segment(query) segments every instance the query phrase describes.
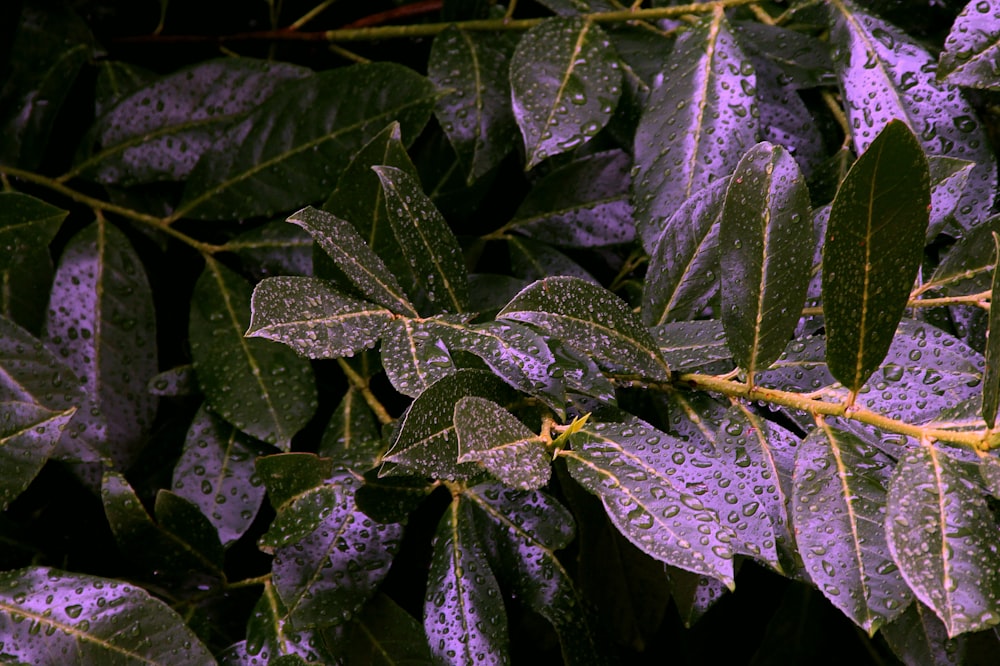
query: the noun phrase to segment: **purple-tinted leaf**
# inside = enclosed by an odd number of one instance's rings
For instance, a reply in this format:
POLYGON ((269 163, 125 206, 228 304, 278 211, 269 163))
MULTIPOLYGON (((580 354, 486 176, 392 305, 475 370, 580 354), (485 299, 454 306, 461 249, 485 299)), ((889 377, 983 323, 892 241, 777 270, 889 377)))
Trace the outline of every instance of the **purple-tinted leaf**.
POLYGON ((333 461, 308 453, 284 453, 258 457, 254 462, 259 477, 265 485, 271 505, 278 510, 299 495, 324 483, 333 473, 333 461))
POLYGON ((727 345, 722 323, 717 320, 688 321, 670 322, 650 329, 664 358, 675 372, 689 370, 716 361, 731 358, 731 354, 727 345))
MULTIPOLYGON (((765 76, 770 77, 773 70, 777 75, 772 82, 781 88, 789 87, 793 89, 818 87, 834 82, 833 63, 824 44, 814 36, 784 27, 755 22, 741 21, 734 23, 733 28, 742 49, 751 59, 757 72, 759 85, 765 76), (767 74, 757 65, 766 63, 767 74)), ((762 121, 762 130, 766 131, 765 125, 762 121)))
POLYGON ((94 117, 101 117, 112 107, 131 93, 149 84, 157 78, 157 73, 140 66, 122 61, 102 60, 96 63, 92 63, 97 69, 96 80, 94 86, 94 117))
POLYGON ((34 403, 1 401, 0 406, 0 466, 4 471, 0 481, 0 510, 5 510, 11 501, 26 489, 54 451, 63 431, 75 412, 74 407, 57 413, 34 403))
POLYGON ((226 243, 226 248, 237 253, 241 260, 244 271, 259 280, 270 276, 283 275, 313 276, 313 241, 309 234, 304 230, 280 220, 274 220, 259 227, 243 233, 226 243))
POLYGON ((331 663, 335 661, 336 648, 329 641, 329 631, 304 630, 296 626, 288 619, 288 610, 282 602, 272 582, 268 580, 264 584, 263 593, 253 609, 246 628, 246 640, 233 646, 222 655, 221 663, 225 666, 269 666, 284 657, 292 656, 301 658, 306 663, 331 663))
POLYGON ((506 410, 491 401, 475 397, 467 397, 459 400, 454 407, 454 421, 458 444, 458 462, 477 462, 506 486, 526 490, 534 490, 547 484, 551 474, 551 459, 546 453, 544 440, 506 410))
POLYGON ((1000 5, 994 0, 970 0, 956 18, 946 39, 937 70, 937 77, 952 85, 995 90, 1000 90, 997 62, 1000 57, 1000 5))
POLYGON ((552 276, 566 276, 578 278, 595 284, 599 282, 585 269, 566 255, 544 242, 512 235, 507 241, 513 275, 527 280, 534 281, 539 280, 552 276))
POLYGON ((909 606, 903 614, 890 623, 882 627, 881 633, 896 656, 907 666, 959 666, 965 663, 966 647, 967 642, 965 636, 948 637, 945 626, 932 610, 917 600, 909 606))
POLYGON ((148 382, 147 389, 151 394, 161 397, 177 397, 195 395, 199 392, 193 366, 189 364, 183 364, 156 374, 148 382))
POLYGON ((685 627, 690 628, 729 590, 723 583, 713 578, 673 567, 668 566, 666 574, 670 582, 671 598, 676 606, 685 627))

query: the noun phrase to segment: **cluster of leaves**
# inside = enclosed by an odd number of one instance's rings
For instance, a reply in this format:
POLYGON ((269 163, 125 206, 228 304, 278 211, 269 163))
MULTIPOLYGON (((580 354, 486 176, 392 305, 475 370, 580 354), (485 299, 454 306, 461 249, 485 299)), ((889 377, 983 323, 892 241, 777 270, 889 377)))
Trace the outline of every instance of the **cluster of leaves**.
POLYGON ((876 641, 868 647, 909 664, 960 664, 971 642, 995 650, 1000 613, 998 406, 1000 355, 997 264, 997 168, 981 108, 1000 84, 993 65, 1000 47, 1000 1, 974 0, 952 16, 948 33, 919 39, 852 0, 794 3, 790 9, 738 0, 691 6, 622 7, 616 0, 545 0, 517 12, 487 3, 446 2, 412 25, 311 33, 334 43, 423 35, 431 50, 405 51, 405 65, 336 48, 358 63, 324 69, 232 54, 158 74, 100 52, 90 26, 71 10, 16 5, 0 109, 0 457, 0 534, 11 547, 0 576, 0 660, 29 663, 505 663, 518 648, 516 614, 544 617, 566 663, 601 662, 652 639, 670 598, 683 623, 691 626, 735 585, 740 565, 767 570, 815 591, 876 641), (38 535, 68 476, 98 508, 86 530, 115 544, 78 567, 79 547, 53 546, 38 535), (593 579, 596 570, 644 597, 629 627, 593 579))

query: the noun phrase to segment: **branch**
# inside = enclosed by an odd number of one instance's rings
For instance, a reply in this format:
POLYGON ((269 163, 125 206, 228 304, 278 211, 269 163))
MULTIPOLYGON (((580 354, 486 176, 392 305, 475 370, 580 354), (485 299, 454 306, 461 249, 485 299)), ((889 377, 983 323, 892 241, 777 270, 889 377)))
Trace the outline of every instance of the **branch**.
POLYGON ((352 387, 359 391, 382 425, 390 424, 395 420, 388 412, 371 390, 367 380, 359 374, 342 358, 338 358, 337 363, 346 376, 352 387))

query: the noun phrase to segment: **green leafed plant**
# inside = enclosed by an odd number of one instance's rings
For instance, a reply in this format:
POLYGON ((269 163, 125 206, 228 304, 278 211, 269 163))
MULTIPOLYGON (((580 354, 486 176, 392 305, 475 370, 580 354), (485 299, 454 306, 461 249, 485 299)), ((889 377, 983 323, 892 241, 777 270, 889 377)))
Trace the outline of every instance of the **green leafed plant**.
POLYGON ((991 0, 897 12, 889 5, 833 0, 786 5, 735 0, 689 5, 609 0, 281 3, 239 9, 207 29, 189 8, 152 2, 144 23, 104 0, 62 6, 28 0, 3 10, 0 100, 0 662, 34 664, 335 664, 680 663, 703 648, 722 663, 988 664, 1000 650, 1000 430, 996 427, 1000 384, 1000 217, 995 217, 999 4, 991 0))

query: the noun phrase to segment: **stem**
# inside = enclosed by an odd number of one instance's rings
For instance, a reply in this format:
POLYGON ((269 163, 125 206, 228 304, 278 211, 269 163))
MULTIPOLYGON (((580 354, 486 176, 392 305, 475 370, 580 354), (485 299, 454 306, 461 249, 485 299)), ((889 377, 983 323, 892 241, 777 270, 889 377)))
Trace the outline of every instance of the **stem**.
POLYGON ((226 588, 235 588, 248 587, 258 585, 266 585, 271 579, 271 573, 256 577, 228 583, 226 588))
POLYGON ((366 379, 356 372, 350 366, 344 359, 340 358, 336 361, 345 374, 352 387, 359 391, 382 425, 392 423, 395 419, 390 415, 382 404, 372 392, 366 379))
MULTIPOLYGON (((991 291, 983 291, 978 293, 956 296, 918 299, 913 297, 907 304, 906 308, 925 308, 958 305, 970 305, 990 310, 991 291)), ((822 307, 816 307, 805 307, 802 311, 803 316, 823 315, 822 307)), ((918 290, 913 293, 920 293, 924 290, 918 290)))

